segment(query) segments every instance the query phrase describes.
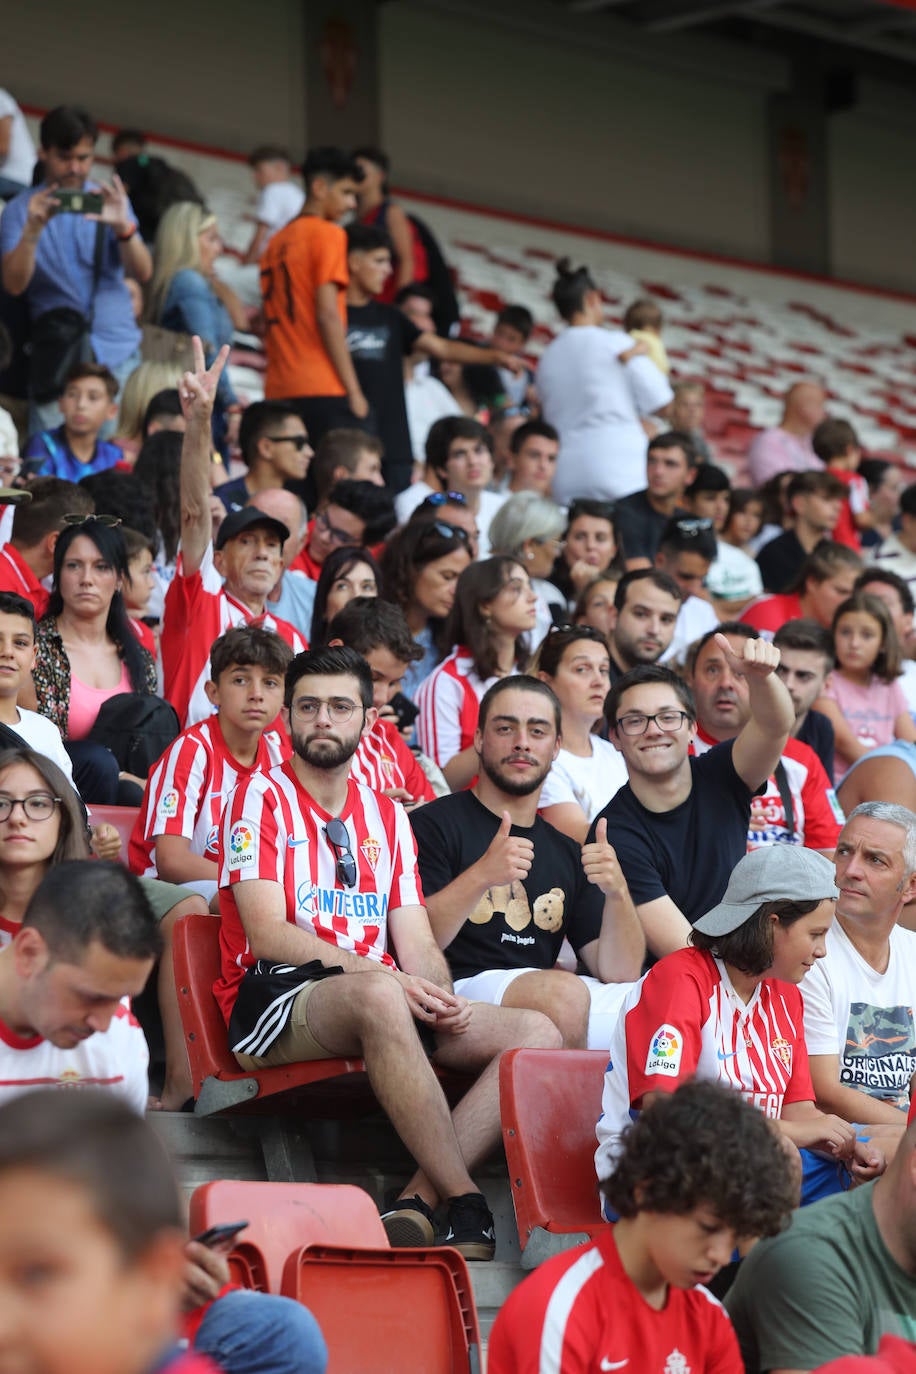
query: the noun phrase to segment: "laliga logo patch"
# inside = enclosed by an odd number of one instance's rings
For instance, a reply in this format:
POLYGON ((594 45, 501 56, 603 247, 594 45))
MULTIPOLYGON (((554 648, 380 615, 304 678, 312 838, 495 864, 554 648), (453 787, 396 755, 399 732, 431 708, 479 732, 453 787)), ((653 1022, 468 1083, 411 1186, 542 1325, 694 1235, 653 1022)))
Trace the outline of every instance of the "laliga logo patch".
POLYGON ((647 1057, 645 1073, 674 1076, 678 1073, 682 1054, 683 1040, 681 1032, 669 1024, 662 1024, 652 1036, 647 1057))
POLYGON ((171 789, 163 795, 160 805, 160 813, 162 817, 168 819, 173 818, 177 815, 179 804, 179 795, 177 790, 171 789))
POLYGON ((374 874, 381 852, 381 846, 379 841, 372 837, 367 836, 359 847, 374 874))
POLYGON ((791 1074, 793 1057, 793 1047, 790 1041, 780 1037, 778 1037, 771 1041, 771 1049, 787 1071, 791 1074))
POLYGON ((236 870, 253 865, 255 861, 254 846, 254 834, 249 824, 243 821, 237 821, 232 828, 229 839, 228 866, 230 870, 236 870))

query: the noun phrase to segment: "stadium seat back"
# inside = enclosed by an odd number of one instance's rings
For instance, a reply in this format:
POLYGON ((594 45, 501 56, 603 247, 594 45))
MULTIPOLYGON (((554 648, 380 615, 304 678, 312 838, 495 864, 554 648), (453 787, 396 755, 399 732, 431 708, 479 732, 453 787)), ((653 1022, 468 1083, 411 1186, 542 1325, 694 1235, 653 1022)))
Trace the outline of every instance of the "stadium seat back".
POLYGON ((505 1053, 500 1060, 500 1102, 502 1130, 521 1248, 525 1248, 536 1226, 553 1233, 599 1233, 606 1223, 601 1220, 594 1161, 597 1144, 595 1128, 599 1116, 607 1054, 602 1051, 519 1049, 505 1053))
MULTIPOLYGON (((203 1115, 248 1107, 274 1095, 293 1093, 362 1072, 361 1059, 324 1059, 257 1070, 242 1070, 229 1049, 226 1027, 212 988, 220 973, 219 918, 196 913, 177 921, 173 934, 173 958, 180 1013, 188 1051, 197 1113, 203 1115)), ((371 1101, 364 1090, 361 1096, 371 1101)))
POLYGON ((388 1244, 380 1215, 370 1195, 356 1186, 336 1184, 253 1182, 219 1179, 196 1188, 190 1200, 189 1224, 192 1237, 212 1226, 245 1220, 249 1223, 240 1236, 229 1259, 234 1278, 245 1286, 275 1293, 281 1292, 285 1264, 289 1256, 312 1244, 382 1248, 388 1244))
POLYGON ((445 1374, 472 1373, 480 1369, 480 1334, 467 1265, 460 1253, 448 1247, 413 1250, 372 1249, 317 1245, 289 1256, 284 1273, 283 1292, 308 1306, 322 1329, 329 1351, 328 1374, 445 1374))
POLYGON ((128 850, 130 841, 139 813, 139 807, 92 804, 89 809, 90 821, 93 826, 105 823, 111 824, 117 829, 121 842, 121 848, 118 858, 126 867, 128 863, 128 850))

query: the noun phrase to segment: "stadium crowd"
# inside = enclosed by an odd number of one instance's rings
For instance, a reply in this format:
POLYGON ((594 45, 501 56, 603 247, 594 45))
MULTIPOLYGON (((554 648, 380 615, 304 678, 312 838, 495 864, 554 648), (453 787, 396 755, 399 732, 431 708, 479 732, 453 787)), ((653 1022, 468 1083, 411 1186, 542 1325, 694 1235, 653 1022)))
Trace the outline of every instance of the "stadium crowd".
MULTIPOLYGON (((391 199, 381 150, 312 148, 297 183, 284 149, 258 148, 250 161, 259 196, 249 251, 233 261, 195 187, 122 130, 110 181, 92 177, 98 128, 84 109, 60 106, 42 120, 37 160, 15 100, 0 91, 0 272, 10 354, 29 341, 20 426, 0 420, 0 1198, 0 1296, 0 1347, 19 1350, 9 1368, 74 1369, 15 1269, 22 1252, 50 1268, 62 1228, 41 1227, 43 1190, 98 1240, 96 1293, 74 1286, 66 1301, 122 1313, 99 1348, 87 1329, 82 1361, 95 1371, 323 1369, 327 1351, 308 1312, 288 1300, 233 1290, 221 1250, 175 1242, 174 1186, 139 1113, 180 1110, 194 1093, 172 964, 172 931, 184 915, 211 913, 221 952, 215 994, 235 1060, 246 1069, 356 1056, 417 1170, 381 1211, 392 1246, 451 1245, 474 1261, 496 1254, 494 1219, 473 1172, 500 1144, 499 1058, 510 1048, 610 1050, 595 1157, 607 1235, 546 1263, 504 1304, 489 1347, 491 1372, 640 1368, 664 1373, 812 1370, 844 1355, 874 1355, 883 1336, 916 1338, 916 1126, 907 1126, 916 1066, 916 493, 890 461, 868 457, 816 378, 791 381, 780 424, 757 435, 740 474, 719 463, 703 429, 703 377, 672 375, 658 303, 640 298, 614 323, 587 268, 560 261, 552 299, 564 327, 536 359, 528 309, 507 305, 486 340, 461 337, 447 272, 430 230, 391 199), (129 1008, 154 968, 166 1066, 150 1098, 147 1043, 129 1008), (241 333, 263 350, 264 399, 232 384, 229 351, 241 333), (78 1081, 115 1089, 55 1108, 25 1088, 78 1081), (163 1359, 183 1300, 194 1350, 163 1359), (135 808, 128 847, 100 811, 111 804, 135 808), (703 1288, 721 1268, 738 1274, 723 1307, 703 1288), (152 1181, 148 1215, 132 1217, 141 1161, 152 1181), (464 1096, 447 1101, 437 1067, 465 1074, 464 1096)), ((913 1353, 891 1340, 878 1367, 912 1368, 913 1353)))

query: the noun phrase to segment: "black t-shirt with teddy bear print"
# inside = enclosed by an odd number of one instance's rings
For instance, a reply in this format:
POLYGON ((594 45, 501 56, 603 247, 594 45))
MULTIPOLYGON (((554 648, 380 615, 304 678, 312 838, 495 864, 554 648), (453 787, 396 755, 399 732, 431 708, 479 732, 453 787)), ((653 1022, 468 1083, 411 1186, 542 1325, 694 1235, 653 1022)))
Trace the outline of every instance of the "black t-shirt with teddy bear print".
MULTIPOLYGON (((547 970, 555 963, 565 935, 576 952, 599 936, 604 902, 602 892, 584 877, 580 845, 539 817, 532 827, 513 826, 511 833, 533 841, 534 857, 531 870, 524 881, 488 889, 445 952, 454 979, 465 978, 490 969, 530 967, 547 970)), ((423 892, 429 899, 484 856, 502 821, 468 790, 430 802, 409 814, 416 841, 423 892)))

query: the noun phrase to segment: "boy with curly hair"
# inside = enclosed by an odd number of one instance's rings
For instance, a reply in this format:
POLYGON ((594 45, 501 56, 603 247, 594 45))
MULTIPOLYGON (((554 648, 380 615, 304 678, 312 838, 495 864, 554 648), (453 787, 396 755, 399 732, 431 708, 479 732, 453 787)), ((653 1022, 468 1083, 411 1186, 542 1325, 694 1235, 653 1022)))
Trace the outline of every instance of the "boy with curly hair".
POLYGON ((738 1242, 779 1232, 792 1210, 796 1192, 787 1157, 777 1135, 765 1118, 732 1090, 716 1083, 692 1081, 653 1102, 626 1130, 614 1172, 600 1184, 604 1202, 620 1219, 594 1242, 549 1259, 508 1297, 492 1329, 488 1357, 488 1374, 583 1374, 594 1369, 666 1374, 742 1374, 743 1366, 736 1338, 723 1308, 704 1286, 729 1261, 738 1242))

